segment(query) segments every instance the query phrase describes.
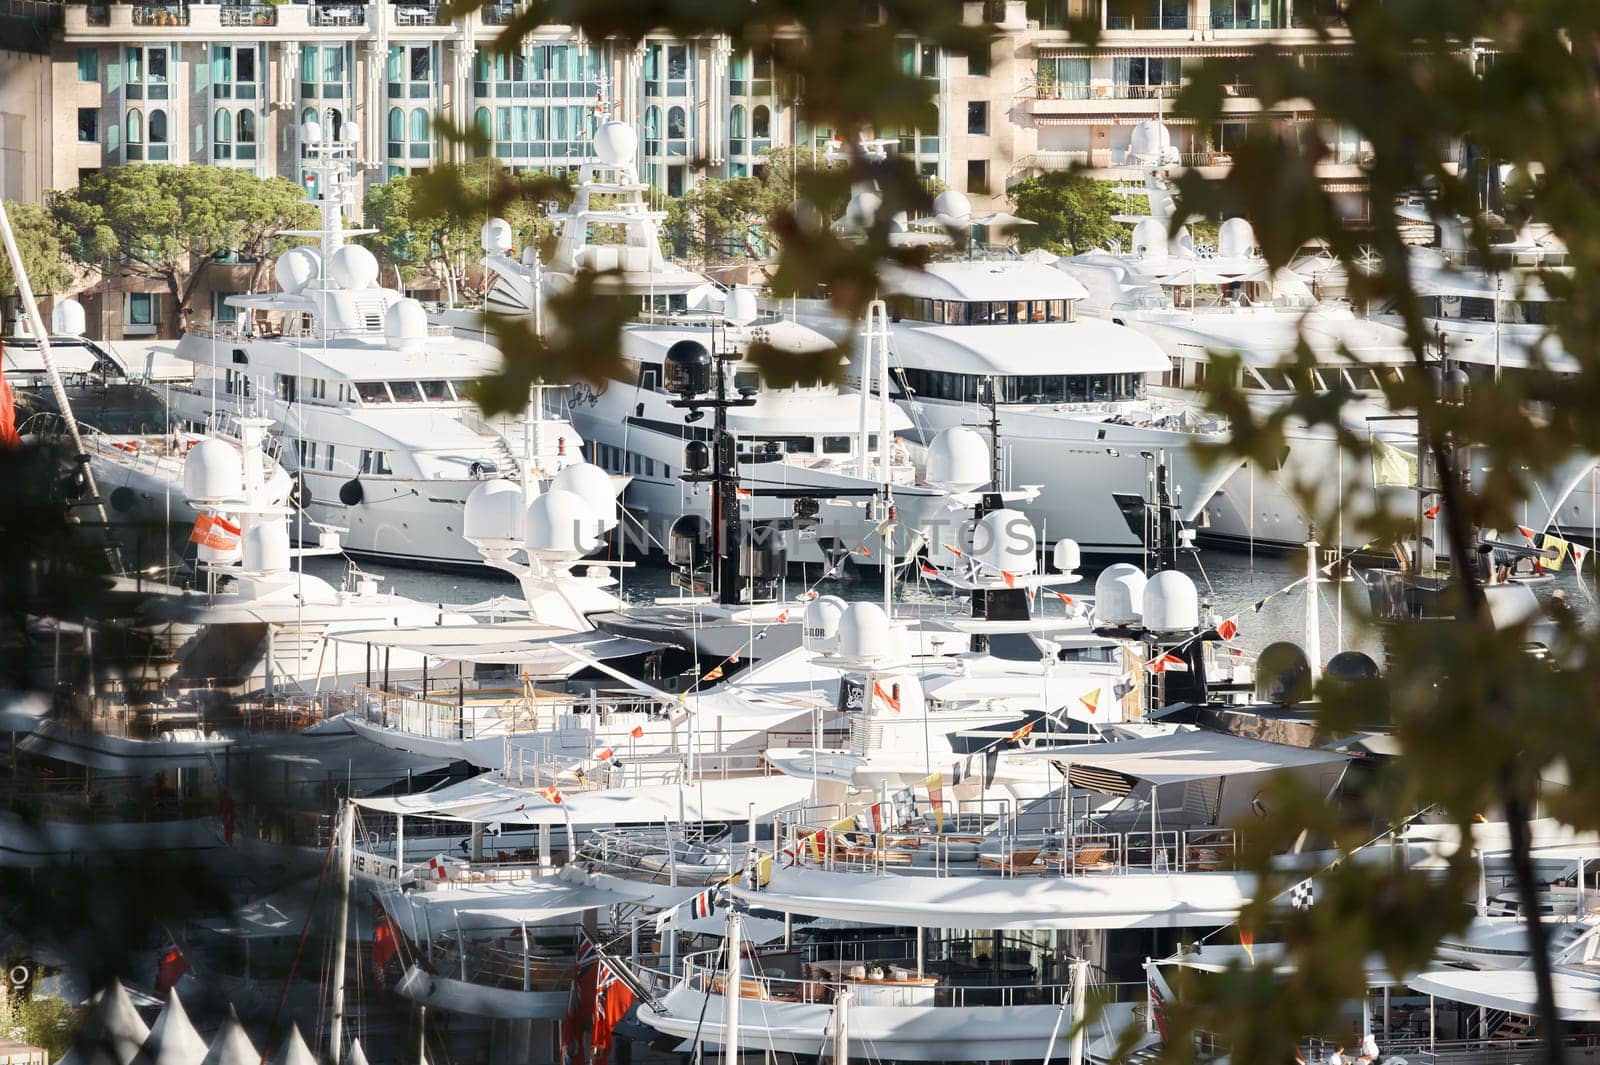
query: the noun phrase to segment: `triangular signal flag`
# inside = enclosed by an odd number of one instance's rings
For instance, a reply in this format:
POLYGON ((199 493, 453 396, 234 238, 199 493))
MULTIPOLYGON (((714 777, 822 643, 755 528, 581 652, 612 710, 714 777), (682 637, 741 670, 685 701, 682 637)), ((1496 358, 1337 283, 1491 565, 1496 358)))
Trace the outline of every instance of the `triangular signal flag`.
POLYGON ((1101 689, 1097 687, 1091 690, 1080 697, 1080 702, 1088 709, 1089 713, 1093 714, 1097 713, 1098 703, 1101 693, 1101 689))
POLYGON ((1230 641, 1237 636, 1239 629, 1236 618, 1228 618, 1217 624, 1217 631, 1220 637, 1225 641, 1230 641))

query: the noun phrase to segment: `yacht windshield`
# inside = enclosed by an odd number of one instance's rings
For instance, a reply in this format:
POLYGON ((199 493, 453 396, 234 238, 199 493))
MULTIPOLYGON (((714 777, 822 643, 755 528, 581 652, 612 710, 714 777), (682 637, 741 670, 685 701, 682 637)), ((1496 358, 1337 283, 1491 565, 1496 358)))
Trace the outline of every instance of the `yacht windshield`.
POLYGON ((1126 401, 1140 398, 1144 391, 1144 375, 1137 373, 1061 375, 986 375, 962 374, 907 368, 901 372, 902 383, 910 393, 925 398, 973 403, 989 401, 989 382, 993 381, 997 388, 996 402, 1003 404, 1057 404, 1126 401))

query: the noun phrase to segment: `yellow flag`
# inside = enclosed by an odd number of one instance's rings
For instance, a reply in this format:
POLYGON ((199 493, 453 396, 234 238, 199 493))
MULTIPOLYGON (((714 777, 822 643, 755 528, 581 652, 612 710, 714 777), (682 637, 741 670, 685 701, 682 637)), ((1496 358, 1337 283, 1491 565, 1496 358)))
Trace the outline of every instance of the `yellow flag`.
POLYGON ((1372 434, 1370 441, 1372 446, 1371 459, 1374 487, 1409 487, 1418 484, 1418 459, 1416 453, 1403 450, 1388 443, 1372 434))
POLYGON ((1547 532, 1542 535, 1541 548, 1546 557, 1541 560, 1542 567, 1551 572, 1560 571, 1563 567, 1564 563, 1570 552, 1572 544, 1564 539, 1553 535, 1547 532))
POLYGON ((1097 687, 1080 696, 1080 701, 1088 710, 1092 715, 1097 712, 1098 703, 1101 693, 1101 688, 1097 687))
POLYGON ((927 791, 936 821, 936 831, 942 835, 944 820, 944 805, 942 772, 936 772, 924 778, 923 785, 927 791))

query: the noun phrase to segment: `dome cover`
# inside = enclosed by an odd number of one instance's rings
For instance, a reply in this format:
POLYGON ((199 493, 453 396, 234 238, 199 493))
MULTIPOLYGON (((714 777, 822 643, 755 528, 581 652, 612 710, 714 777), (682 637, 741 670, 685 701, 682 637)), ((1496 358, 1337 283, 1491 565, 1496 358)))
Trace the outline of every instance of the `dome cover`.
POLYGON ((393 303, 385 312, 384 327, 385 339, 389 345, 401 350, 418 350, 426 340, 428 329, 426 311, 416 299, 402 298, 393 303))
POLYGON ((598 466, 588 462, 579 462, 562 468, 552 482, 552 488, 573 493, 581 498, 591 514, 600 521, 601 529, 611 529, 617 524, 616 487, 609 475, 598 466))
POLYGON ((242 541, 242 561, 245 569, 258 572, 280 572, 288 569, 291 555, 288 528, 283 521, 258 521, 251 523, 244 533, 242 541))
POLYGON ((1233 217, 1224 220, 1220 225, 1218 237, 1218 255, 1230 258, 1250 257, 1253 253, 1256 241, 1252 226, 1245 218, 1233 217))
POLYGON ((955 493, 972 491, 988 483, 991 473, 989 448, 982 435, 970 427, 958 426, 941 431, 928 445, 925 472, 925 478, 930 485, 955 493))
POLYGON ((65 298, 56 303, 52 311, 51 320, 51 332, 56 335, 67 337, 79 337, 86 331, 86 315, 83 305, 75 299, 65 298))
POLYGON ((1015 575, 1036 573, 1038 562, 1036 533, 1030 521, 1022 512, 1007 508, 992 511, 979 520, 974 530, 972 540, 974 557, 983 565, 985 577, 998 577, 1001 570, 1015 575))
POLYGON ((1310 697, 1312 689, 1312 672, 1305 653, 1299 646, 1285 641, 1268 644, 1259 654, 1255 671, 1255 697, 1258 701, 1282 706, 1304 701, 1310 697))
POLYGON ((840 626, 849 605, 840 596, 821 596, 807 604, 803 619, 803 637, 815 650, 824 651, 837 649, 840 626))
POLYGON ((1142 621, 1145 628, 1158 633, 1187 633, 1198 629, 1200 620, 1198 591, 1192 579, 1178 570, 1163 570, 1148 580, 1144 589, 1141 608, 1142 621))
POLYGON ((1115 563, 1101 572, 1095 582, 1095 617, 1098 624, 1112 626, 1138 625, 1142 619, 1143 602, 1147 579, 1138 567, 1128 563, 1115 563))
POLYGON ((839 621, 837 632, 839 653, 844 657, 859 661, 881 661, 890 656, 895 646, 889 619, 881 607, 871 602, 857 602, 849 604, 839 621))
POLYGON ((373 287, 378 277, 379 268, 377 260, 369 250, 361 245, 347 244, 335 251, 329 264, 328 276, 343 289, 354 291, 373 287))
POLYGON ((307 248, 293 248, 280 255, 275 262, 274 272, 280 291, 291 295, 300 293, 309 282, 317 278, 320 273, 320 257, 307 248))
POLYGON ((463 538, 475 545, 493 548, 515 548, 523 543, 526 524, 526 510, 521 487, 510 480, 496 479, 482 482, 473 489, 466 501, 463 520, 463 538))
POLYGON ((636 156, 637 148, 637 135, 631 127, 623 122, 613 120, 605 123, 597 130, 594 140, 596 155, 603 163, 613 166, 622 166, 632 163, 636 156))
POLYGON ((483 226, 481 232, 481 246, 486 253, 502 253, 509 250, 513 243, 513 232, 509 222, 501 218, 490 218, 483 226))
POLYGON ((526 548, 530 553, 578 558, 597 550, 602 541, 600 522, 580 496, 573 492, 553 487, 549 491, 535 499, 528 507, 526 521, 526 548))
POLYGON ((243 494, 242 458, 236 449, 220 440, 207 438, 196 443, 185 456, 183 477, 184 497, 192 503, 205 503, 240 499, 243 494))

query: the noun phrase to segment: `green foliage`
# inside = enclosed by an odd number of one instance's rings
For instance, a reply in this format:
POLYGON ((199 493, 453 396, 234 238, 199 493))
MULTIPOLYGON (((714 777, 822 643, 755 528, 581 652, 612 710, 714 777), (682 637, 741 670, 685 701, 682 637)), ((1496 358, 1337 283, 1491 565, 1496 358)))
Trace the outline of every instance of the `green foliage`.
POLYGON ((0 1037, 44 1049, 49 1052, 49 1061, 58 1061, 70 1048, 74 1037, 86 1018, 83 1012, 59 998, 25 998, 7 991, 0 991, 0 1037))
MULTIPOLYGON (((5 207, 33 290, 37 296, 60 292, 72 283, 72 274, 65 259, 59 226, 49 212, 40 204, 7 200, 5 207)), ((8 255, 0 255, 0 293, 9 294, 16 290, 17 282, 12 272, 8 255)))
POLYGON ((314 226, 317 214, 297 184, 281 178, 261 179, 245 169, 197 164, 114 167, 88 175, 76 189, 51 195, 51 210, 62 226, 75 237, 70 254, 84 264, 98 267, 103 260, 113 260, 113 268, 133 277, 165 283, 186 323, 189 301, 206 267, 219 255, 232 252, 253 264, 252 285, 280 244, 279 230, 314 226))
POLYGON ((570 202, 570 187, 564 180, 541 174, 513 174, 494 161, 448 164, 408 175, 397 176, 368 190, 364 203, 364 222, 380 232, 361 239, 378 257, 386 273, 395 266, 408 284, 428 278, 445 288, 447 279, 453 279, 459 292, 481 296, 484 274, 481 268, 481 227, 488 218, 499 217, 511 224, 516 248, 549 240, 556 231, 544 205, 570 202))
POLYGON ((1112 216, 1121 212, 1123 198, 1108 183, 1092 179, 1072 171, 1056 171, 1023 180, 1012 187, 1011 194, 1018 215, 1037 224, 1017 229, 1020 246, 1025 250, 1041 248, 1060 254, 1080 254, 1103 246, 1124 233, 1112 216))

